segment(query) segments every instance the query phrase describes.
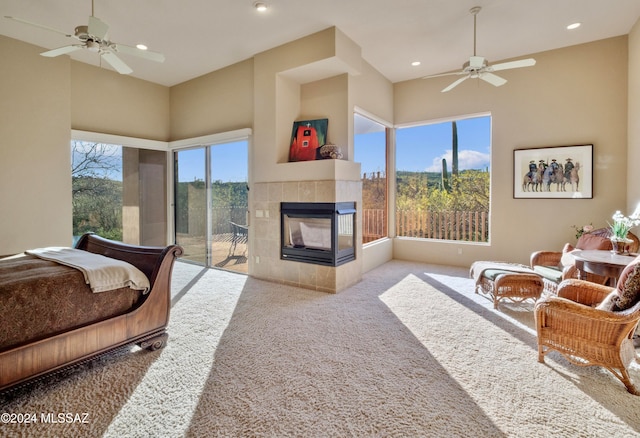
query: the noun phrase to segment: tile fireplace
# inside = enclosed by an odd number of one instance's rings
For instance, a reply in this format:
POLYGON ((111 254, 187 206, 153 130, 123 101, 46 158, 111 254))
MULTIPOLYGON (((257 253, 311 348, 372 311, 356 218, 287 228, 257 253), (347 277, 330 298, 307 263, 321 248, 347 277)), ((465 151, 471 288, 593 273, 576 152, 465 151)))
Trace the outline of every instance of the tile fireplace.
MULTIPOLYGON (((252 194, 254 200, 250 231, 251 255, 249 259, 249 272, 252 277, 328 293, 337 293, 362 280, 363 264, 362 250, 361 215, 359 211, 362 200, 362 183, 359 177, 359 166, 343 160, 321 160, 323 161, 287 163, 287 167, 295 169, 306 164, 337 169, 348 168, 354 179, 282 181, 254 183, 252 194), (337 256, 327 256, 323 237, 313 237, 306 246, 320 247, 319 251, 308 248, 307 253, 321 254, 322 261, 299 261, 291 258, 292 254, 300 256, 300 247, 296 248, 295 224, 292 232, 283 232, 283 221, 291 219, 310 219, 305 214, 316 214, 318 210, 304 211, 309 205, 320 208, 324 225, 316 226, 314 221, 310 227, 326 229, 326 225, 342 227, 342 231, 336 231, 334 236, 340 236, 334 248, 339 248, 337 256), (347 250, 353 245, 352 261, 346 262, 342 259, 343 251, 347 250), (336 209, 342 210, 355 209, 355 215, 337 215, 336 209), (287 237, 286 247, 283 251, 283 235, 287 237), (282 216, 283 204, 287 213, 287 219, 282 216), (331 222, 330 216, 342 217, 331 222)), ((326 235, 327 231, 319 231, 317 235, 326 235)))

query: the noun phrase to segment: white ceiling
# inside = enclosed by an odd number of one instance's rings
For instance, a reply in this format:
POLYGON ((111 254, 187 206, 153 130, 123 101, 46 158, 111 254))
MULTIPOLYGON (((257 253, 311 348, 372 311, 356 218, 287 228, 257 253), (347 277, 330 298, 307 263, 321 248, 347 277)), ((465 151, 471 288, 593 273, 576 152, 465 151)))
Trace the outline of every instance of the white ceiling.
MULTIPOLYGON (((610 37, 627 34, 640 16, 640 0, 293 0, 264 0, 271 7, 262 15, 253 8, 253 0, 94 0, 94 15, 110 25, 108 38, 117 43, 132 46, 143 41, 151 50, 165 53, 166 61, 161 64, 122 54, 119 56, 134 70, 132 76, 167 86, 171 86, 249 58, 258 53, 335 25, 362 48, 362 57, 393 83, 461 68, 473 53, 473 17, 468 10, 474 6, 483 7, 478 16, 477 54, 493 62, 610 37), (584 23, 577 30, 568 31, 565 26, 576 21, 584 23), (419 67, 411 67, 411 61, 422 61, 419 67)), ((0 33, 47 49, 58 48, 78 41, 59 34, 3 18, 8 15, 70 33, 78 25, 86 25, 92 9, 92 0, 0 0, 0 33)), ((72 59, 100 66, 98 54, 83 50, 72 54, 72 59)))

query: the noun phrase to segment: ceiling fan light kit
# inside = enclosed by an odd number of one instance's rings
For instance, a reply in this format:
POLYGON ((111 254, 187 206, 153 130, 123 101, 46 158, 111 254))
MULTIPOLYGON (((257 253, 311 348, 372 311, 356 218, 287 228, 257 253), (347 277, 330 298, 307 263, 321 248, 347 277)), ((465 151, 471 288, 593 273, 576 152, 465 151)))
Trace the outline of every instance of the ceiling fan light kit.
POLYGON ((34 23, 21 19, 9 16, 5 16, 5 18, 64 35, 64 36, 78 40, 81 44, 75 44, 69 45, 41 53, 42 56, 49 57, 54 57, 71 53, 77 50, 84 49, 94 53, 98 53, 102 59, 106 62, 120 74, 130 74, 133 70, 123 61, 115 53, 123 53, 134 56, 157 62, 164 62, 165 57, 162 53, 154 52, 142 48, 129 46, 118 44, 107 39, 107 34, 109 27, 105 22, 94 16, 93 5, 93 0, 92 1, 92 14, 88 20, 88 25, 80 25, 75 27, 73 34, 69 34, 50 27, 34 23))
POLYGON ((464 63, 461 71, 427 76, 422 79, 424 79, 444 76, 457 75, 463 76, 448 86, 441 90, 441 92, 448 92, 466 80, 470 78, 483 80, 488 83, 497 87, 505 84, 508 81, 492 72, 497 71, 532 66, 536 63, 535 59, 531 58, 490 65, 485 57, 477 56, 476 51, 477 23, 476 17, 482 8, 479 6, 475 6, 468 11, 474 16, 474 43, 473 54, 468 61, 464 63))

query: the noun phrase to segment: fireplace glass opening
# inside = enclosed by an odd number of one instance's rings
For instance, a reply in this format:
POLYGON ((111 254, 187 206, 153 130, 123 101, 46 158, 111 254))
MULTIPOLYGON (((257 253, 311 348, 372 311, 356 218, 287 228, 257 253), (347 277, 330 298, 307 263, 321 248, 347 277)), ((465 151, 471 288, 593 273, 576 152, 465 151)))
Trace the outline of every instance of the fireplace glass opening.
POLYGON ((281 259, 332 266, 338 266, 355 259, 355 203, 351 202, 344 203, 281 203, 281 259))

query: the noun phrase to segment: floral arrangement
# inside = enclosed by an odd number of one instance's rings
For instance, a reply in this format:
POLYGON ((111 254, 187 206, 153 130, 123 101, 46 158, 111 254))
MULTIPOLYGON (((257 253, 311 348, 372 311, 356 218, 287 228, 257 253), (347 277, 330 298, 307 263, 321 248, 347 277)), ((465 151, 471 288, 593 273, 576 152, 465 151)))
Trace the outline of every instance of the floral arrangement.
POLYGON ((630 229, 640 224, 640 211, 634 212, 631 216, 627 217, 622 214, 621 211, 616 211, 612 217, 613 220, 613 224, 609 223, 610 228, 612 233, 612 238, 615 238, 617 240, 625 240, 630 229))
POLYGON ((576 239, 579 239, 584 233, 588 233, 594 230, 594 228, 592 224, 587 224, 589 225, 584 225, 580 227, 574 225, 572 226, 575 230, 576 232, 576 239))

